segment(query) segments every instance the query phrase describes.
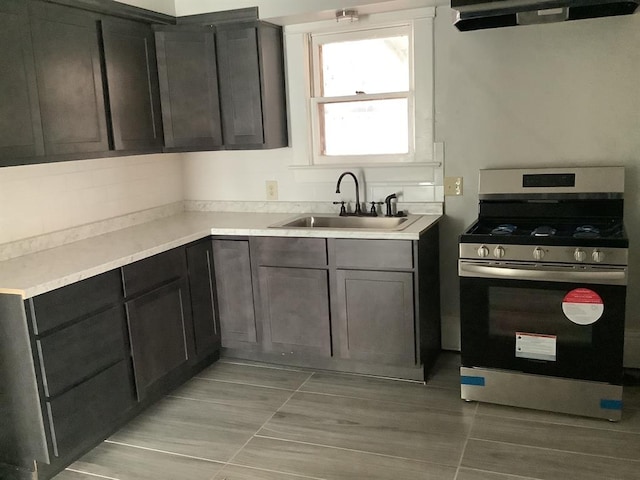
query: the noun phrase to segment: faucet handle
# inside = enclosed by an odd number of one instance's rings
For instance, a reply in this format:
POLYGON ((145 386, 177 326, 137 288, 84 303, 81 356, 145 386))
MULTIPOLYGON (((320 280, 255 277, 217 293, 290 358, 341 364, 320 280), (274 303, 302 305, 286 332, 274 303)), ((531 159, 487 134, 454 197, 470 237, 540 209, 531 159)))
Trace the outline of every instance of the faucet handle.
POLYGON ((384 203, 382 202, 377 202, 373 201, 369 203, 371 204, 370 210, 370 214, 373 216, 377 216, 377 205, 381 205, 384 203))
POLYGON ((334 201, 333 204, 336 205, 341 204, 339 216, 345 216, 347 212, 346 211, 345 205, 345 201, 334 201))

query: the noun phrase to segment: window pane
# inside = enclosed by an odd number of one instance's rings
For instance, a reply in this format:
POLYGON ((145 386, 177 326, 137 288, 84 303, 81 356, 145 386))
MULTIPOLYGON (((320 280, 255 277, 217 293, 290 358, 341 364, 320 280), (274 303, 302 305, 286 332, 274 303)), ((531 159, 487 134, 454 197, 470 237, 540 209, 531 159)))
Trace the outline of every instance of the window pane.
POLYGON ((368 94, 409 91, 409 60, 408 35, 392 37, 331 43, 321 45, 322 81, 322 91, 320 95, 325 97, 355 95, 357 91, 368 94))
POLYGON ((320 115, 324 142, 323 149, 323 154, 328 156, 347 155, 404 154, 408 153, 408 102, 406 98, 398 99, 376 100, 320 104, 320 115))

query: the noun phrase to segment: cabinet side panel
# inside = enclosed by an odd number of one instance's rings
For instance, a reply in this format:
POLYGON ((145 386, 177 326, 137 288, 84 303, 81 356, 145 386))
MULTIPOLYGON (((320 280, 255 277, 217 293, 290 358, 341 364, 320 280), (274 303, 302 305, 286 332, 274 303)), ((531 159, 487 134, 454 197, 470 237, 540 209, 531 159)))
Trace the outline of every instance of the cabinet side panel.
POLYGON ((260 44, 262 76, 262 91, 265 144, 265 148, 278 148, 288 146, 287 116, 283 50, 282 31, 279 27, 263 25, 260 29, 260 44))
POLYGON ((25 468, 33 465, 33 460, 49 463, 49 457, 39 396, 32 350, 22 298, 20 295, 0 294, 0 357, 0 462, 25 468))

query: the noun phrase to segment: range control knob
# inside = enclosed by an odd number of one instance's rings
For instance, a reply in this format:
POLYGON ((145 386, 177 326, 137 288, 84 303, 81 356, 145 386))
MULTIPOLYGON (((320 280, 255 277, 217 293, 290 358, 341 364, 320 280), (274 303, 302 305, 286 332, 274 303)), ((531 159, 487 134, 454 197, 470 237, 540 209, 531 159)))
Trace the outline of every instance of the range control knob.
POLYGON ((497 258, 503 258, 505 255, 505 249, 501 246, 497 246, 494 250, 494 256, 497 258))
POLYGON ((538 261, 539 261, 543 259, 545 254, 544 250, 540 247, 536 247, 533 252, 533 258, 538 261))
POLYGON ((483 245, 478 248, 477 253, 479 257, 484 258, 488 256, 489 254, 489 249, 484 245, 483 245))
POLYGON ((586 258, 586 252, 583 250, 579 248, 576 248, 574 252, 574 259, 578 262, 584 262, 586 258))
POLYGON ((594 262, 599 263, 603 262, 605 257, 604 252, 598 249, 594 249, 593 253, 592 254, 592 258, 594 262))

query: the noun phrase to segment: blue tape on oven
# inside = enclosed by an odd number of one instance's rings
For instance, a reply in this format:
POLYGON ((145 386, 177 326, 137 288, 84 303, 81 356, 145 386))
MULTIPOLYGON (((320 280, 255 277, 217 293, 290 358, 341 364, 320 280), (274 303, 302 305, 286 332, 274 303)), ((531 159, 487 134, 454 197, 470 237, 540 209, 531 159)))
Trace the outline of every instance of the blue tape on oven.
POLYGON ((608 410, 622 410, 622 402, 621 400, 609 399, 601 399, 600 402, 600 408, 608 410))
POLYGON ((462 375, 461 378, 461 384, 464 385, 481 386, 485 386, 485 377, 479 376, 468 376, 462 375))

